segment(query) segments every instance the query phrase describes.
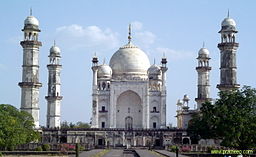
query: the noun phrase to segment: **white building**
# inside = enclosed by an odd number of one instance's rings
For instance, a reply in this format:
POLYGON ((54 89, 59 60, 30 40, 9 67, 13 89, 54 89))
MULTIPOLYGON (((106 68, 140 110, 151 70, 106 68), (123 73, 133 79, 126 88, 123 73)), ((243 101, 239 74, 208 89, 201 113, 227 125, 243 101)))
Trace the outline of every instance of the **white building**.
POLYGON ((166 127, 166 72, 168 68, 166 67, 167 59, 162 57, 161 66, 155 64, 151 65, 147 56, 141 49, 131 43, 131 26, 129 28, 128 44, 121 47, 115 52, 111 58, 109 65, 104 63, 100 65, 98 63, 98 59, 95 55, 92 60, 93 64, 92 68, 93 72, 92 111, 92 127, 97 128, 128 128, 126 129, 135 128, 162 128, 166 127))

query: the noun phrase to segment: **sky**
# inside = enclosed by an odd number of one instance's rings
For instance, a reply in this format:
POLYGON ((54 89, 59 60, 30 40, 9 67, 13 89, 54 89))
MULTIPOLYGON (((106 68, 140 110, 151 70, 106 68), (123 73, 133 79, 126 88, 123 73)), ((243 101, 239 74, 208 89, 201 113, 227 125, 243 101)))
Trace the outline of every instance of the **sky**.
POLYGON ((91 59, 96 51, 101 64, 105 58, 107 64, 110 58, 119 48, 127 43, 128 25, 132 23, 132 42, 147 54, 152 65, 154 58, 159 65, 164 52, 168 60, 167 83, 167 122, 176 127, 176 102, 186 94, 190 97, 189 105, 193 110, 197 93, 197 73, 195 69, 197 65, 197 55, 204 42, 206 47, 210 52, 212 70, 210 74, 211 90, 211 95, 214 99, 218 97, 216 86, 219 82, 219 62, 220 55, 217 45, 220 41, 220 29, 222 20, 226 17, 229 9, 231 18, 236 21, 238 33, 236 41, 240 44, 237 52, 238 82, 241 86, 246 85, 256 87, 256 73, 254 69, 256 65, 256 49, 255 45, 256 27, 256 1, 252 0, 243 1, 235 0, 139 0, 72 0, 10 0, 0 2, 0 17, 1 21, 0 38, 0 104, 11 104, 20 109, 20 100, 21 90, 17 82, 21 82, 22 70, 22 48, 19 43, 23 38, 23 31, 24 22, 32 6, 33 14, 39 21, 41 30, 39 38, 43 45, 40 49, 40 82, 44 85, 40 90, 40 125, 45 127, 47 103, 46 101, 48 73, 47 69, 49 50, 56 39, 56 44, 61 50, 63 70, 61 72, 61 92, 63 96, 61 111, 61 120, 71 122, 89 122, 91 115, 91 102, 92 80, 91 59))

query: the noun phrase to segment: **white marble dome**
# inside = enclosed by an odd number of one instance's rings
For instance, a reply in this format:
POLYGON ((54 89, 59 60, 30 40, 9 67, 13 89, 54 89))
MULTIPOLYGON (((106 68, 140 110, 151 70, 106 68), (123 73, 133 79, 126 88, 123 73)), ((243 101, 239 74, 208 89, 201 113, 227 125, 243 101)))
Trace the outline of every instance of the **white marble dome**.
POLYGON ((102 65, 100 65, 98 69, 97 75, 99 76, 97 77, 111 77, 112 75, 112 70, 108 65, 104 64, 102 65))
POLYGON ((161 75, 161 69, 158 65, 154 64, 153 65, 152 64, 148 70, 148 74, 151 75, 149 74, 157 75, 161 75))
POLYGON ((149 60, 147 56, 142 50, 135 46, 131 43, 129 43, 121 47, 117 52, 113 53, 115 54, 111 57, 110 64, 111 69, 112 67, 113 75, 118 74, 147 74, 147 71, 150 66, 150 64, 149 60))
POLYGON ((54 45, 54 47, 53 45, 50 49, 50 57, 60 57, 60 52, 61 52, 60 48, 54 45))
POLYGON ((50 53, 53 54, 60 54, 60 52, 61 52, 59 47, 55 46, 52 46, 50 49, 50 53))
POLYGON ((221 25, 224 26, 231 26, 236 27, 236 25, 235 21, 231 18, 228 17, 223 20, 221 25))
POLYGON ((29 16, 25 19, 24 24, 26 25, 30 25, 39 26, 39 21, 37 20, 38 19, 33 16, 29 16))
POLYGON ((199 56, 209 56, 209 52, 208 49, 204 48, 201 48, 198 53, 199 56))
POLYGON ((180 99, 178 99, 177 104, 178 106, 182 106, 183 105, 183 101, 180 99))

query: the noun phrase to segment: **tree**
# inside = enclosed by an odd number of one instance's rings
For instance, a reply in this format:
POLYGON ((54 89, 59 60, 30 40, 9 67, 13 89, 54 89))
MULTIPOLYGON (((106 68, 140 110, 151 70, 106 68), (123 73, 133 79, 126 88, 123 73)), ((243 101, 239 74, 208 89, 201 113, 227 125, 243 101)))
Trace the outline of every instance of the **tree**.
POLYGON ((5 104, 1 104, 0 107, 0 149, 3 150, 13 150, 18 145, 28 143, 36 140, 39 139, 39 133, 34 130, 34 121, 31 115, 31 114, 28 113, 24 111, 20 111, 13 106, 5 104))
POLYGON ((242 88, 243 89, 227 92, 220 92, 217 100, 214 105, 208 102, 203 104, 201 110, 199 114, 193 116, 192 120, 189 123, 188 132, 192 138, 203 139, 209 139, 209 138, 222 140, 221 145, 234 148, 241 149, 245 149, 252 148, 256 146, 256 95, 256 89, 246 86, 242 88))
POLYGON ((80 121, 76 123, 75 128, 90 128, 90 125, 87 123, 85 123, 80 121))
POLYGON ((61 128, 90 128, 90 125, 87 123, 82 122, 80 121, 76 123, 71 123, 73 122, 68 123, 67 121, 63 121, 61 124, 61 128))

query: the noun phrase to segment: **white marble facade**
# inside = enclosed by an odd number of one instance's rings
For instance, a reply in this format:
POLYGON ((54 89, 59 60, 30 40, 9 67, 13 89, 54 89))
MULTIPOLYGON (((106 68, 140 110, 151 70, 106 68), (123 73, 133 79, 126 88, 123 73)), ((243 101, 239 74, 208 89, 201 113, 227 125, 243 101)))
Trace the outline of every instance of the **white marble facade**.
POLYGON ((129 42, 114 53, 108 66, 104 61, 103 64, 98 64, 98 59, 95 55, 92 60, 93 64, 92 69, 93 70, 92 116, 91 122, 93 128, 125 128, 129 129, 134 128, 162 128, 166 127, 166 90, 165 86, 167 66, 166 68, 167 59, 166 58, 162 58, 161 66, 155 64, 151 65, 147 56, 143 51, 131 43, 131 37, 129 31, 129 42))

